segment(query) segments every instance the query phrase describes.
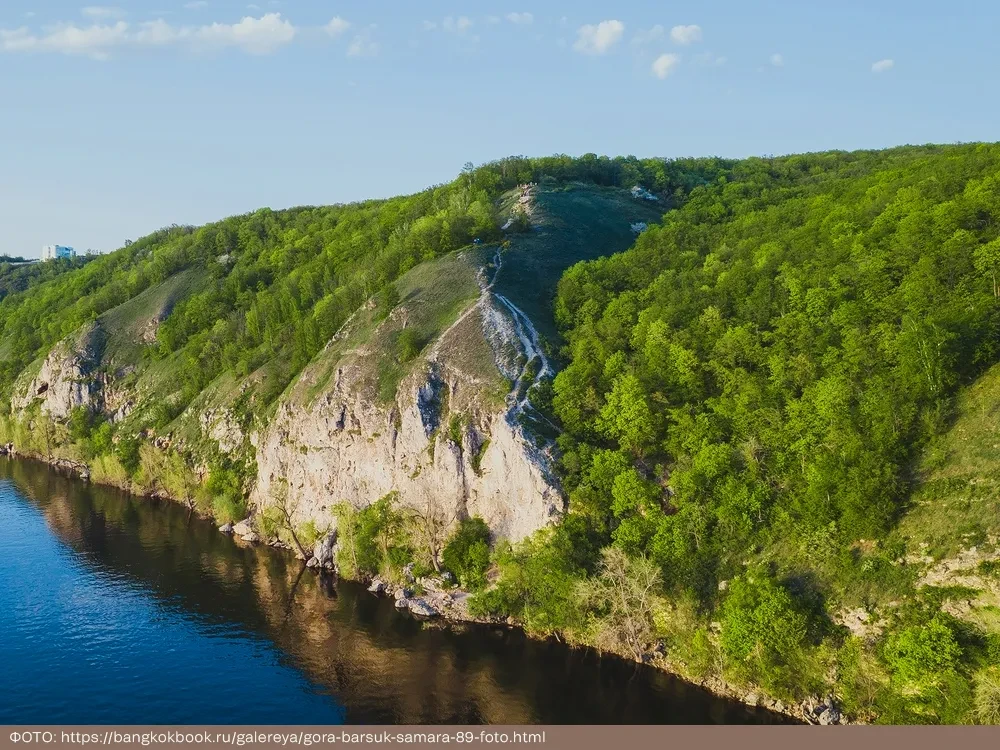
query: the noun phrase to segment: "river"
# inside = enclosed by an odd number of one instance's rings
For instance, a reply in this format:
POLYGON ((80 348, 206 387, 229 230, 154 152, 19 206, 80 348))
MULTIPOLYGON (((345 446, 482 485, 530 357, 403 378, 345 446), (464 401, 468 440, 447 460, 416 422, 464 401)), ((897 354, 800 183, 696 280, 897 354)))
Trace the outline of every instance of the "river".
POLYGON ((655 669, 552 641, 536 641, 510 629, 419 622, 354 584, 305 571, 295 559, 267 547, 242 547, 178 504, 135 497, 68 478, 37 462, 0 459, 0 724, 110 724, 563 723, 770 723, 782 718, 720 698, 655 669))

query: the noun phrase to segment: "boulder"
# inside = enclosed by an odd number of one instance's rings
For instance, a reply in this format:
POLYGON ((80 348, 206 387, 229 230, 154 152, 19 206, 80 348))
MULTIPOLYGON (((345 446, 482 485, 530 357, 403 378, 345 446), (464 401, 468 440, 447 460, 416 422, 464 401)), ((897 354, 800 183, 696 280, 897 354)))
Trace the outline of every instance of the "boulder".
POLYGON ((251 519, 246 519, 239 522, 232 526, 233 533, 239 536, 243 537, 248 534, 252 533, 253 529, 250 522, 251 519))
POLYGON ((368 588, 368 591, 377 595, 383 594, 386 590, 386 584, 381 579, 376 577, 368 588))
POLYGON ((434 617, 438 615, 438 611, 425 600, 421 598, 412 598, 406 601, 406 605, 410 612, 416 615, 424 617, 434 617))
POLYGON ((319 568, 320 564, 319 560, 314 556, 310 557, 306 564, 308 568, 319 568))
POLYGON ((232 523, 226 523, 219 527, 219 531, 225 534, 230 535, 234 533, 234 528, 232 523))
POLYGON ((337 538, 337 530, 333 529, 315 543, 313 550, 313 556, 318 562, 319 566, 332 569, 335 563, 335 553, 337 538))
POLYGON ((252 530, 247 533, 241 536, 242 540, 246 542, 251 544, 255 544, 259 542, 260 538, 258 534, 252 530))
POLYGON ((819 725, 835 725, 840 723, 841 717, 839 710, 832 706, 826 706, 819 714, 817 718, 819 725))
POLYGON ((409 599, 406 597, 400 597, 395 600, 395 607, 398 609, 409 609, 409 599))

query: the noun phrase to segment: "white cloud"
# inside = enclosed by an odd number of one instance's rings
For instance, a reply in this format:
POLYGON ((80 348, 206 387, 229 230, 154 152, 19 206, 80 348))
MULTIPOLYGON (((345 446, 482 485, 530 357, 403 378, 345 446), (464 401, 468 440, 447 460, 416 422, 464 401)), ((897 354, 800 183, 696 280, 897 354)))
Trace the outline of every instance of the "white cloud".
POLYGON ((667 53, 659 56, 652 64, 651 69, 654 75, 661 80, 667 78, 680 62, 681 56, 673 53, 667 53))
POLYGON ((207 7, 208 3, 206 0, 193 0, 192 2, 188 2, 184 4, 183 8, 190 10, 198 10, 207 7))
POLYGON ((292 41, 297 33, 295 27, 277 13, 268 13, 259 18, 246 17, 234 24, 215 23, 198 27, 176 27, 161 19, 131 26, 122 20, 114 24, 95 24, 88 26, 61 24, 43 29, 42 33, 34 33, 25 28, 13 30, 0 30, 0 52, 53 52, 71 55, 82 55, 101 60, 107 59, 113 49, 127 47, 160 47, 182 43, 201 48, 217 48, 234 47, 251 54, 267 54, 292 41))
POLYGON ((506 19, 513 24, 524 25, 529 25, 533 23, 534 19, 533 14, 529 12, 514 12, 507 14, 506 19))
POLYGON ((582 26, 578 29, 578 38, 574 45, 574 49, 581 53, 595 55, 605 54, 620 41, 624 34, 625 26, 620 20, 606 20, 594 25, 589 24, 582 26))
POLYGON ((346 54, 350 57, 373 57, 377 55, 380 49, 379 45, 373 38, 372 31, 374 27, 369 27, 356 34, 348 46, 346 54))
POLYGON ((296 34, 296 29, 290 22, 282 18, 280 13, 269 13, 259 18, 247 16, 237 23, 233 24, 214 23, 197 29, 193 38, 204 44, 223 47, 231 46, 238 47, 251 54, 267 54, 292 41, 296 34))
POLYGON ((143 46, 164 46, 175 43, 183 39, 185 35, 190 33, 190 30, 176 29, 162 19, 140 24, 139 30, 135 33, 133 41, 137 44, 143 46))
POLYGON ((784 59, 782 54, 778 53, 773 53, 770 58, 770 64, 776 67, 780 67, 784 65, 784 59))
POLYGON ((874 63, 871 68, 874 73, 882 73, 887 71, 894 67, 894 59, 883 59, 874 63))
POLYGON ((335 37, 339 36, 348 30, 351 26, 350 22, 340 17, 335 17, 322 28, 332 37, 335 37))
POLYGON ((469 30, 475 24, 472 20, 466 16, 462 16, 455 18, 447 16, 442 23, 442 28, 448 32, 462 34, 469 30))
POLYGON ((638 32, 632 39, 631 44, 638 46, 644 46, 657 41, 663 38, 666 32, 664 26, 657 24, 647 30, 638 32))
POLYGON ((696 25, 679 25, 673 27, 670 32, 671 39, 678 44, 685 45, 701 41, 702 37, 702 30, 700 26, 696 25))
POLYGON ((124 12, 121 8, 105 6, 88 6, 81 9, 82 15, 92 18, 117 19, 125 16, 124 12))

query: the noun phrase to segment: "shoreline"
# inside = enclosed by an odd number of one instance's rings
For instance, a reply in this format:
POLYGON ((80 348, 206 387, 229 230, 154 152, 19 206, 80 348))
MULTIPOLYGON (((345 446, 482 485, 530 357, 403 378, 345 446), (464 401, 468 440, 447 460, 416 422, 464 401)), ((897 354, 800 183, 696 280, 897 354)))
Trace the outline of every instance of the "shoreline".
MULTIPOLYGON (((0 445, 0 458, 37 462, 68 477, 123 492, 135 498, 164 500, 186 506, 201 519, 214 525, 219 533, 229 537, 238 545, 267 547, 293 556, 306 568, 318 575, 325 574, 366 587, 373 596, 399 601, 397 593, 410 585, 422 585, 426 579, 414 579, 409 583, 396 586, 377 577, 369 578, 353 578, 341 575, 338 569, 317 565, 310 566, 289 546, 279 541, 268 542, 262 539, 244 540, 231 523, 228 532, 218 525, 215 518, 161 491, 152 493, 137 492, 134 486, 123 487, 111 482, 96 482, 91 479, 89 468, 85 463, 59 457, 50 457, 21 453, 12 444, 0 445)), ((752 708, 760 708, 807 725, 850 723, 838 711, 815 697, 789 705, 755 688, 735 685, 716 675, 700 680, 686 676, 668 661, 663 653, 655 651, 651 658, 640 662, 676 679, 705 690, 717 697, 737 702, 752 708), (823 721, 822 716, 832 710, 836 715, 836 721, 823 721)), ((405 597, 407 602, 431 600, 432 612, 422 613, 419 606, 395 606, 400 613, 408 612, 418 619, 460 625, 472 625, 519 630, 528 638, 538 641, 555 640, 571 648, 594 648, 585 643, 552 635, 542 636, 530 633, 518 622, 499 618, 494 619, 471 616, 465 606, 453 607, 456 596, 463 605, 471 594, 457 587, 449 590, 431 589, 428 593, 405 597), (445 597, 451 600, 452 604, 444 604, 445 597)), ((602 654, 609 654, 632 663, 640 663, 621 653, 597 650, 602 654)))

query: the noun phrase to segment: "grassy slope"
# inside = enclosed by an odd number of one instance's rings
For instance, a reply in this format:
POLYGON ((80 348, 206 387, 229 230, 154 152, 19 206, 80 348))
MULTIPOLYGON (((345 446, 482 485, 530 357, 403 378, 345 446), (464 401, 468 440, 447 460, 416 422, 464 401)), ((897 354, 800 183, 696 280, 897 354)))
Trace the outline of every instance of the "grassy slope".
MULTIPOLYGON (((443 361, 499 404, 509 385, 494 365, 494 355, 482 334, 482 319, 478 313, 471 314, 458 325, 452 327, 479 297, 478 272, 485 268, 490 273, 496 246, 473 247, 417 266, 395 282, 400 301, 394 310, 361 309, 340 338, 318 355, 293 388, 293 398, 303 406, 310 403, 331 384, 336 369, 355 366, 361 369, 361 387, 370 394, 389 398, 402 378, 420 364, 422 357, 405 364, 395 360, 395 341, 404 324, 417 330, 426 358, 445 331, 447 335, 438 348, 443 361)), ((556 286, 564 270, 574 263, 622 251, 635 240, 629 224, 639 221, 651 222, 659 219, 664 207, 635 200, 624 190, 586 185, 537 188, 532 232, 510 236, 510 246, 503 253, 503 269, 497 280, 496 291, 508 297, 531 317, 541 334, 551 341, 558 340, 551 309, 556 286)), ((516 190, 505 198, 500 209, 509 212, 516 190)))
POLYGON ((952 427, 928 448, 919 467, 919 483, 913 495, 912 506, 898 529, 908 545, 937 560, 952 557, 973 546, 990 547, 990 539, 1000 534, 1000 365, 992 368, 959 396, 955 405, 952 427))
POLYGON ((630 225, 636 222, 658 222, 666 209, 663 205, 634 200, 626 190, 572 184, 555 187, 543 185, 536 188, 533 221, 536 227, 529 233, 511 237, 511 248, 505 253, 504 268, 497 281, 496 291, 506 296, 532 319, 540 334, 553 343, 558 341, 552 310, 557 283, 565 270, 576 263, 624 251, 635 241, 630 225))

